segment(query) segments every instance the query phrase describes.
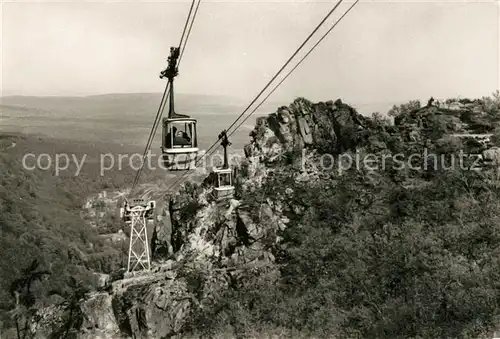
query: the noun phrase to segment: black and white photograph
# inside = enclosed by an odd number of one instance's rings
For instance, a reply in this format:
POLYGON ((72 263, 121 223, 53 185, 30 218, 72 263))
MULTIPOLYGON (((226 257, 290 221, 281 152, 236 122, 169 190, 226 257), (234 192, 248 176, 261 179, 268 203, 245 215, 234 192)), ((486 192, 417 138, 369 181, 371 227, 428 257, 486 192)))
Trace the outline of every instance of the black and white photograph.
POLYGON ((0 339, 500 339, 500 0, 0 0, 0 339))

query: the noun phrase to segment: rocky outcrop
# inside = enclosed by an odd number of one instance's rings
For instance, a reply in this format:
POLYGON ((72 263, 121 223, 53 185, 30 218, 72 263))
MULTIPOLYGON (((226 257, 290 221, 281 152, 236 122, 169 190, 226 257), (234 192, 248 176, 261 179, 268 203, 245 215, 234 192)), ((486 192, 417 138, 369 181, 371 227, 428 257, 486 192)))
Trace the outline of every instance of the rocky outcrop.
POLYGON ((113 309, 118 319, 118 325, 124 335, 142 338, 163 338, 171 336, 179 332, 187 318, 191 309, 193 300, 193 295, 189 293, 186 282, 181 279, 177 280, 162 280, 152 283, 147 281, 144 283, 130 286, 124 291, 113 297, 113 309))
MULTIPOLYGON (((80 327, 77 331, 77 335, 79 339, 101 338, 120 339, 125 338, 120 331, 111 305, 112 300, 112 296, 107 293, 96 293, 81 301, 80 306, 83 317, 80 327)), ((39 311, 31 327, 31 331, 35 334, 35 339, 57 338, 76 333, 70 324, 77 322, 77 311, 73 310, 73 317, 69 316, 71 312, 68 308, 68 304, 65 302, 57 306, 53 306, 39 311)))
POLYGON ((173 231, 172 222, 169 205, 166 205, 167 201, 163 201, 163 203, 158 206, 157 219, 154 228, 154 230, 151 241, 151 251, 153 254, 153 258, 160 257, 168 257, 173 254, 172 239, 172 235, 173 231))
POLYGON ((357 137, 360 131, 366 130, 369 126, 367 119, 358 113, 351 107, 345 104, 339 99, 335 103, 331 101, 314 104, 304 99, 297 99, 288 107, 280 107, 277 112, 257 119, 256 126, 250 134, 252 142, 244 148, 248 159, 255 161, 263 160, 270 161, 275 160, 285 152, 300 150, 304 148, 313 148, 335 153, 339 153, 357 147, 357 137))
POLYGON ((82 310, 85 315, 84 321, 82 325, 82 338, 117 338, 115 339, 121 338, 121 334, 113 312, 112 311, 112 296, 107 293, 99 293, 94 295, 82 304, 82 310))
MULTIPOLYGON (((239 164, 235 200, 216 201, 213 190, 213 177, 209 175, 203 183, 186 182, 178 192, 157 202, 157 217, 151 240, 155 267, 151 274, 129 278, 108 284, 108 292, 93 295, 81 305, 87 317, 80 331, 80 338, 105 337, 165 338, 181 333, 193 313, 211 307, 211 302, 225 290, 234 286, 250 271, 278 271, 274 255, 281 242, 280 233, 289 226, 291 219, 304 213, 305 207, 294 200, 293 183, 317 184, 326 178, 339 178, 338 173, 321 169, 317 161, 320 155, 328 153, 333 156, 358 152, 362 154, 407 151, 414 147, 425 147, 430 139, 432 148, 444 151, 464 148, 462 139, 453 134, 468 133, 477 127, 481 119, 476 107, 455 109, 428 106, 399 116, 393 126, 378 123, 357 113, 355 109, 339 100, 314 104, 304 99, 297 99, 289 107, 281 107, 267 117, 258 118, 254 130, 250 133, 251 141, 244 149, 247 160, 239 164), (273 180, 279 176, 288 178, 278 181, 280 185, 273 185, 273 180)), ((482 157, 492 162, 500 158, 498 150, 482 149, 482 157)), ((369 180, 382 182, 382 179, 372 174, 369 180)), ((361 176, 370 170, 358 168, 361 176)))

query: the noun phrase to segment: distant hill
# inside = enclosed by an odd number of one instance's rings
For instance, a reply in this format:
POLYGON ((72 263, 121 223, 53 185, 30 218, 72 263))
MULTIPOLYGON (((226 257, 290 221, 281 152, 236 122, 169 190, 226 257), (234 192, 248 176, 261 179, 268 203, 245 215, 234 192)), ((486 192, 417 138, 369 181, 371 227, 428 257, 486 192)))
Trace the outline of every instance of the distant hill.
MULTIPOLYGON (((76 97, 56 96, 43 97, 31 96, 8 96, 0 98, 0 132, 18 132, 30 135, 45 135, 52 138, 67 139, 83 142, 100 142, 137 147, 144 147, 147 140, 162 97, 162 93, 116 93, 76 97)), ((180 94, 176 95, 176 109, 178 113, 187 114, 198 119, 198 135, 200 147, 205 149, 212 145, 220 131, 229 127, 240 114, 247 108, 251 98, 247 101, 237 98, 221 95, 180 94)), ((233 150, 240 149, 250 141, 248 134, 253 128, 256 117, 269 114, 288 102, 276 102, 270 101, 265 104, 245 122, 231 138, 233 150)), ((388 103, 357 104, 355 108, 365 116, 377 111, 384 113, 393 106, 388 103)), ((157 152, 160 146, 161 130, 159 127, 152 147, 157 152)), ((254 106, 242 118, 246 118, 254 106)), ((167 106, 163 114, 168 112, 167 106)))
MULTIPOLYGON (((119 115, 122 117, 135 116, 147 116, 156 112, 161 101, 162 93, 122 93, 118 94, 108 94, 77 97, 51 96, 46 97, 28 96, 8 96, 0 98, 0 104, 11 106, 56 112, 66 113, 73 116, 83 117, 87 116, 98 117, 115 117, 119 115)), ((247 105, 248 103, 239 99, 227 96, 221 96, 190 94, 184 94, 180 93, 176 95, 176 107, 179 112, 185 114, 239 113, 237 108, 247 105)), ((276 104, 271 103, 263 107, 264 109, 270 105, 275 108, 276 104)))
MULTIPOLYGON (((109 94, 80 97, 56 97, 10 96, 0 98, 0 132, 21 132, 27 134, 42 134, 51 137, 93 142, 104 142, 137 146, 145 145, 161 100, 162 93, 134 93, 132 94, 109 94)), ((176 95, 176 109, 178 113, 187 114, 199 120, 198 128, 199 138, 202 147, 209 147, 221 130, 227 128, 247 106, 249 102, 245 102, 236 98, 224 96, 181 94, 176 95)), ((240 149, 248 139, 248 132, 252 129, 256 116, 269 113, 275 110, 281 104, 267 103, 261 107, 233 137, 233 144, 240 149)), ((161 129, 158 129, 157 138, 154 147, 158 146, 161 129)), ((164 114, 169 110, 166 106, 164 114)))

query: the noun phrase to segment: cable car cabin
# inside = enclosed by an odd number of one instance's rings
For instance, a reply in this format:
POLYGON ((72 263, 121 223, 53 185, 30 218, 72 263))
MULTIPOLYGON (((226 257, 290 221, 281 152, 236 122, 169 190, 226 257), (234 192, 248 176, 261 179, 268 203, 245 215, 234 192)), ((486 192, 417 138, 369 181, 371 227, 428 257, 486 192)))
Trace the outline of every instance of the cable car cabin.
POLYGON ((186 116, 181 118, 163 118, 162 150, 164 166, 169 170, 185 170, 194 169, 196 166, 196 161, 199 150, 198 146, 196 128, 197 120, 186 116))
POLYGON ((126 201, 123 206, 120 210, 120 216, 122 220, 126 223, 131 223, 132 219, 132 214, 135 212, 139 212, 143 211, 145 219, 149 222, 150 221, 154 221, 154 210, 156 206, 156 201, 151 201, 147 202, 142 199, 133 199, 129 205, 126 201))
POLYGON ((215 189, 216 197, 217 200, 232 199, 234 195, 234 191, 235 189, 233 185, 232 178, 232 168, 216 168, 212 171, 217 175, 217 178, 214 189, 215 189))

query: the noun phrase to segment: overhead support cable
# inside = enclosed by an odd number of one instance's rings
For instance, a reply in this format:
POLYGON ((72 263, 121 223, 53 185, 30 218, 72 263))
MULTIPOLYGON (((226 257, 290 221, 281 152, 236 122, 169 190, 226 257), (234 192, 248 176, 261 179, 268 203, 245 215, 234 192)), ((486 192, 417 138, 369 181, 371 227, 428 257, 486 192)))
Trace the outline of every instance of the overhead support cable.
MULTIPOLYGON (((356 0, 348 9, 316 43, 300 60, 260 103, 229 135, 230 136, 261 106, 276 90, 298 67, 311 53, 326 37, 353 8, 360 0, 356 0)), ((233 127, 236 123, 251 106, 279 74, 288 64, 291 60, 325 21, 340 4, 343 0, 340 0, 311 34, 280 70, 252 102, 247 108, 233 123, 226 131, 233 127)), ((196 161, 195 165, 205 156, 213 154, 217 148, 213 149, 214 146, 218 146, 218 140, 203 154, 201 158, 196 161)), ((181 176, 171 185, 167 188, 167 192, 172 189, 184 179, 190 172, 186 172, 181 176)))
MULTIPOLYGON (((266 85, 257 95, 246 108, 226 130, 229 131, 237 122, 250 108, 258 99, 272 83, 293 59, 302 49, 305 45, 319 29, 324 23, 338 7, 342 2, 344 0, 339 0, 337 4, 331 9, 323 19, 309 35, 305 40, 296 50, 292 55, 278 71, 266 85)), ((218 141, 217 141, 205 152, 209 152, 214 146, 218 145, 218 141)))
POLYGON ((337 25, 352 9, 360 0, 356 0, 347 10, 332 26, 318 41, 302 58, 287 74, 272 90, 259 104, 234 130, 228 135, 230 136, 244 123, 248 120, 248 118, 260 108, 264 103, 278 88, 282 84, 298 67, 311 53, 327 36, 337 25))

